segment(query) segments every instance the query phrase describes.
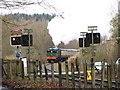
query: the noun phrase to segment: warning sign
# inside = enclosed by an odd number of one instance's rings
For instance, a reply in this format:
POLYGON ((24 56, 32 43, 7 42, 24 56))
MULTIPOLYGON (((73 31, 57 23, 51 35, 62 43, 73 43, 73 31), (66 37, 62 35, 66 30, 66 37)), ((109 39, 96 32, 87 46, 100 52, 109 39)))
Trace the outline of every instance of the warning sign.
POLYGON ((87 70, 87 80, 92 80, 91 71, 92 70, 87 70))

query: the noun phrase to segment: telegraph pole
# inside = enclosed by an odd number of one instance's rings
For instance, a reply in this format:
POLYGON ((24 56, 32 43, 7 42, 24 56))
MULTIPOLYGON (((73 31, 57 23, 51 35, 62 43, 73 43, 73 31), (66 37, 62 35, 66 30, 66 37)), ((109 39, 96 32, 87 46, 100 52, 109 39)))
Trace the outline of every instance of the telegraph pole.
POLYGON ((97 26, 88 26, 88 31, 91 31, 92 35, 92 45, 91 58, 91 72, 92 76, 91 74, 92 78, 92 88, 95 88, 95 76, 94 63, 94 58, 95 54, 94 49, 94 44, 93 31, 97 31, 97 26))

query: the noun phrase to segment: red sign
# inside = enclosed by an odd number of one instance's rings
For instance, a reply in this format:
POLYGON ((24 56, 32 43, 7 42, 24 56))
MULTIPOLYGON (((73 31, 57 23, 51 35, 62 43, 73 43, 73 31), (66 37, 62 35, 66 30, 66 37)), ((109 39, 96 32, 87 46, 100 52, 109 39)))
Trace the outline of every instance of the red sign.
POLYGON ((23 32, 22 29, 17 29, 19 30, 13 30, 11 31, 11 35, 22 35, 23 32))

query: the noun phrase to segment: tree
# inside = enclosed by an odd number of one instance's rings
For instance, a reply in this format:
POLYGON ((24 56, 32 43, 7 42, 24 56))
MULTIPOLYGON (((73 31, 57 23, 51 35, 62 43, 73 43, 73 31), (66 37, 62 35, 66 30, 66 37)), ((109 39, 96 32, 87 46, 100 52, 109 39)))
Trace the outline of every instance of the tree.
POLYGON ((102 43, 106 41, 108 38, 108 36, 107 35, 103 35, 102 37, 101 35, 101 41, 102 43))
POLYGON ((118 37, 118 22, 119 24, 118 19, 118 15, 116 13, 116 16, 112 18, 111 22, 110 23, 110 24, 112 27, 110 31, 112 34, 112 36, 110 37, 114 38, 118 37))
MULTIPOLYGON (((62 13, 55 7, 52 5, 46 0, 1 0, 0 3, 0 10, 2 14, 2 11, 7 10, 11 12, 12 15, 13 11, 14 10, 25 9, 29 6, 36 5, 38 5, 42 8, 46 10, 46 11, 54 16, 56 14, 58 16, 62 17, 62 13)), ((0 19, 7 24, 14 24, 16 23, 11 23, 8 21, 3 20, 1 16, 0 19)), ((27 19, 28 19, 27 15, 26 18, 27 19)), ((37 18, 36 20, 38 20, 37 18)))
POLYGON ((60 48, 64 48, 65 46, 64 42, 62 40, 58 45, 57 47, 60 48))
POLYGON ((65 48, 70 49, 78 49, 79 48, 79 44, 77 40, 75 38, 74 40, 70 40, 68 43, 68 44, 65 45, 65 48))
MULTIPOLYGON (((45 61, 46 53, 47 49, 53 46, 52 37, 50 35, 48 29, 47 31, 48 20, 45 20, 41 22, 39 21, 40 22, 35 21, 35 18, 31 19, 30 19, 33 23, 25 25, 26 26, 16 26, 12 24, 7 24, 7 26, 5 22, 2 22, 2 48, 1 46, 2 50, 2 58, 7 59, 5 58, 9 59, 13 59, 17 58, 15 56, 16 52, 14 51, 16 51, 16 47, 14 46, 15 47, 10 46, 10 40, 9 42, 11 34, 10 32, 11 30, 15 30, 20 28, 20 29, 24 30, 24 28, 29 28, 33 30, 33 34, 32 32, 33 38, 33 46, 31 47, 32 51, 31 54, 31 58, 35 60, 36 59, 43 61, 45 61)), ((10 18, 10 15, 7 15, 3 17, 3 19, 10 22, 10 23, 14 23, 12 22, 19 24, 17 25, 22 24, 27 22, 29 21, 24 19, 24 18, 19 20, 18 22, 16 19, 10 18)), ((27 54, 28 50, 27 52, 28 47, 19 47, 21 50, 21 57, 25 57, 23 56, 27 57, 29 55, 27 54)))
POLYGON ((113 17, 110 24, 111 24, 112 28, 111 29, 113 39, 114 37, 117 41, 118 47, 117 51, 118 49, 118 59, 120 56, 119 52, 120 54, 120 1, 116 3, 118 3, 118 12, 115 17, 113 17))

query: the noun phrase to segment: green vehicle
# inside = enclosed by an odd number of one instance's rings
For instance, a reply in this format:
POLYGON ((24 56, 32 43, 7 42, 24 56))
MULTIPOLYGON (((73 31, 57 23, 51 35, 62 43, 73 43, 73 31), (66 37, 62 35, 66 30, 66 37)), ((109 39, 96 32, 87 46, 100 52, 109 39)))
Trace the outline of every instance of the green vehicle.
POLYGON ((68 51, 72 52, 70 51, 75 52, 79 52, 81 50, 71 49, 64 49, 53 47, 54 48, 49 48, 47 51, 47 57, 46 58, 50 64, 53 60, 54 63, 56 63, 60 61, 64 61, 68 59, 69 56, 70 58, 70 55, 61 55, 61 51, 68 51))

